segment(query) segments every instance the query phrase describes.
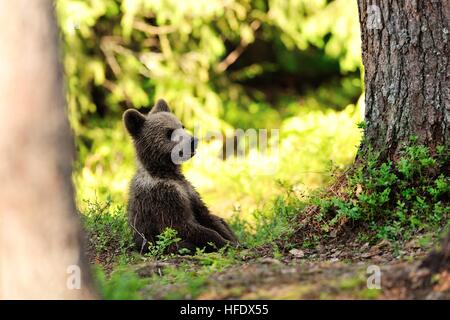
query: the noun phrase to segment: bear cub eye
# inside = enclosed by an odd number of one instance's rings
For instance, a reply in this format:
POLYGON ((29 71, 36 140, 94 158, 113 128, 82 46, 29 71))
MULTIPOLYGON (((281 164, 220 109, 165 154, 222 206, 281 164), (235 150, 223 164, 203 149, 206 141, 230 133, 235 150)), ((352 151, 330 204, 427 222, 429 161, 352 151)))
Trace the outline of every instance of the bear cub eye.
MULTIPOLYGON (((172 138, 172 136, 175 130, 178 130, 176 129, 167 129, 166 133, 167 139, 171 140, 172 138)), ((184 130, 185 128, 183 124, 181 128, 184 130)))
POLYGON ((168 129, 166 134, 167 138, 167 139, 171 140, 174 130, 175 129, 168 129))

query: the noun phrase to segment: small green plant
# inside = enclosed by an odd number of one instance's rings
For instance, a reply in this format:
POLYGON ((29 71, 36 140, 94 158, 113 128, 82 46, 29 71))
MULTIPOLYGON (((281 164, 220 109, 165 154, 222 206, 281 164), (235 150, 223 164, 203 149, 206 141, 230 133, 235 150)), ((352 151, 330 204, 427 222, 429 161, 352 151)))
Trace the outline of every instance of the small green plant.
POLYGON ((357 123, 357 128, 360 129, 364 130, 365 129, 367 125, 365 121, 361 121, 357 123))
POLYGON ((166 228, 162 233, 157 236, 157 241, 153 244, 149 244, 149 251, 147 254, 147 256, 158 258, 164 255, 170 247, 177 244, 177 243, 182 239, 176 236, 178 235, 176 230, 171 228, 166 228))

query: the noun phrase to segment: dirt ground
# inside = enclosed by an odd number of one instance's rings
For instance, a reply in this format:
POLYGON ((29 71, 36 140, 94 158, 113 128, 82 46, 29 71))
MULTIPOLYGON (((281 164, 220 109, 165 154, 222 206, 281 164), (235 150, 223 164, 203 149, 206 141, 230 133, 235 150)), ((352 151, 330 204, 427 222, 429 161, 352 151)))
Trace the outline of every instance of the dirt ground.
MULTIPOLYGON (((424 260, 428 255, 429 248, 420 247, 417 243, 411 243, 401 250, 393 250, 388 243, 383 241, 373 246, 351 244, 347 246, 342 244, 316 249, 302 250, 294 249, 276 260, 268 248, 262 248, 241 252, 239 262, 222 271, 209 275, 205 282, 201 284, 200 293, 194 297, 188 292, 180 298, 213 299, 450 299, 450 265, 445 265, 436 271, 424 266, 424 260), (378 270, 380 275, 379 288, 374 277, 378 270)), ((154 274, 163 275, 166 267, 170 266, 192 271, 199 267, 195 259, 188 257, 178 257, 163 261, 143 263, 136 268, 137 273, 144 278, 154 274)), ((179 291, 179 284, 152 285, 152 294, 143 290, 143 298, 159 299, 166 297, 168 293, 179 291)))

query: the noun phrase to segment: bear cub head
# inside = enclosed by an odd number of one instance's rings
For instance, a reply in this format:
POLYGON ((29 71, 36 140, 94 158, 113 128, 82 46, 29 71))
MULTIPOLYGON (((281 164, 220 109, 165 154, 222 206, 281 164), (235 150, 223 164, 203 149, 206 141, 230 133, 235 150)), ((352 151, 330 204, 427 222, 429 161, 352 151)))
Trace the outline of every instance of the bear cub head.
POLYGON ((137 156, 142 165, 148 170, 156 172, 165 171, 171 168, 175 169, 183 162, 188 160, 195 154, 195 150, 198 144, 198 139, 187 132, 182 124, 170 110, 165 100, 159 99, 155 105, 149 113, 145 115, 136 110, 132 109, 125 111, 123 118, 124 123, 127 130, 133 139, 137 156))

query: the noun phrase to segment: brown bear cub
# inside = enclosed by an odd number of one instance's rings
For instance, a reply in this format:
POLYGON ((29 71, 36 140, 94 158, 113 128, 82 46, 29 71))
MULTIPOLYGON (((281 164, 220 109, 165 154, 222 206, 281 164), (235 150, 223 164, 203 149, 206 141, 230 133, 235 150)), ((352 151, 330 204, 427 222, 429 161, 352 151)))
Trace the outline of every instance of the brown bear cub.
POLYGON ((171 250, 173 252, 183 248, 189 249, 192 254, 196 248, 203 248, 207 251, 213 251, 223 247, 228 244, 237 245, 237 240, 234 234, 224 220, 210 213, 200 196, 191 184, 182 174, 180 168, 180 163, 189 159, 194 155, 198 140, 187 133, 179 120, 172 113, 164 100, 159 100, 147 116, 133 109, 127 110, 123 117, 124 123, 133 140, 137 156, 137 171, 131 182, 130 195, 128 206, 128 219, 133 232, 135 246, 141 253, 148 251, 148 245, 155 242, 157 235, 161 234, 168 227, 175 229, 181 239, 171 250))

